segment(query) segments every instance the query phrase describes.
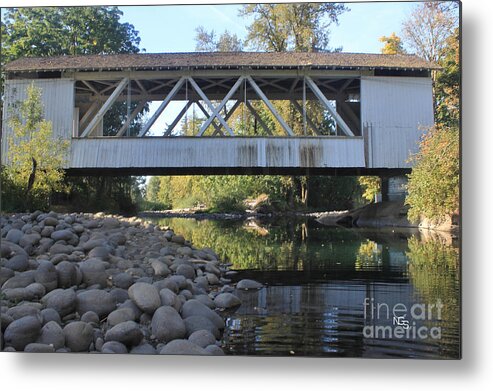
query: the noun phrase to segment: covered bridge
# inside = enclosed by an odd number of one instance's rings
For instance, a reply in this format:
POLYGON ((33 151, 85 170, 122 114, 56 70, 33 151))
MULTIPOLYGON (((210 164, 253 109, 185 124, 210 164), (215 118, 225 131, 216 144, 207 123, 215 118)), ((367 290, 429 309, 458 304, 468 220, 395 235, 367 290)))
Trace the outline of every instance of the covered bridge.
POLYGON ((437 66, 412 55, 355 54, 349 53, 300 53, 217 52, 213 53, 176 53, 67 56, 18 59, 6 65, 5 99, 2 128, 2 163, 6 163, 10 129, 7 121, 19 102, 26 98, 26 88, 33 82, 41 88, 46 119, 52 121, 55 137, 70 140, 71 146, 66 168, 70 174, 119 175, 189 174, 360 174, 392 175, 410 171, 409 155, 416 150, 423 130, 434 124, 431 73, 437 66), (185 133, 178 124, 190 109, 202 117, 201 123, 185 133), (174 101, 181 101, 183 105, 161 130, 153 127, 174 101), (241 120, 246 115, 254 119, 254 129, 247 130, 241 120), (150 102, 156 102, 143 121, 135 122, 150 102), (323 111, 322 122, 311 117, 315 106, 323 111), (281 111, 275 101, 286 101, 290 110, 281 111))

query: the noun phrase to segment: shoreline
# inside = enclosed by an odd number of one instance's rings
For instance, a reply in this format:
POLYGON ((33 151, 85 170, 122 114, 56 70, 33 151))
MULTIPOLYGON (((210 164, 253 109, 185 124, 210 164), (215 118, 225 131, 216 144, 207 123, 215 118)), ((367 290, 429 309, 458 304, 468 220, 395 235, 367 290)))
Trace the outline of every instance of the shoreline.
POLYGON ((258 218, 258 219, 267 218, 302 218, 306 217, 316 219, 329 215, 345 213, 348 211, 314 212, 305 212, 301 211, 283 212, 261 213, 252 211, 238 212, 229 212, 211 213, 188 210, 166 210, 164 211, 145 211, 137 213, 137 216, 143 218, 189 218, 199 220, 244 220, 258 218))
POLYGON ((163 354, 225 355, 220 343, 225 325, 223 314, 237 309, 242 302, 234 293, 236 289, 262 289, 262 284, 246 279, 232 284, 234 274, 212 249, 198 248, 168 227, 162 227, 137 217, 128 218, 116 215, 82 213, 60 214, 54 212, 44 213, 38 211, 30 214, 2 214, 0 218, 2 231, 0 274, 1 296, 1 351, 163 354))
POLYGON ((312 219, 325 226, 334 227, 341 227, 358 229, 365 228, 372 228, 377 229, 388 228, 413 229, 424 231, 447 233, 456 236, 460 235, 460 229, 458 225, 453 225, 450 221, 440 225, 432 224, 426 219, 417 224, 409 222, 406 217, 393 210, 388 215, 384 213, 379 215, 380 211, 367 213, 367 209, 377 209, 374 204, 369 204, 353 210, 337 211, 307 212, 301 211, 260 213, 252 211, 247 211, 242 213, 238 212, 207 213, 192 209, 180 210, 150 211, 145 211, 137 213, 137 217, 158 219, 161 218, 183 218, 187 219, 219 221, 224 220, 237 221, 270 219, 295 218, 307 218, 312 219))

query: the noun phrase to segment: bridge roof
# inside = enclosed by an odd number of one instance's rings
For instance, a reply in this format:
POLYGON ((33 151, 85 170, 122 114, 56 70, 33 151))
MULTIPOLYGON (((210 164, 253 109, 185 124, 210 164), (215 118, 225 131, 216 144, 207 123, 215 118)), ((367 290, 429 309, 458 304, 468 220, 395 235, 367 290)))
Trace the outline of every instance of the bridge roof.
POLYGON ((66 56, 46 57, 30 57, 20 58, 5 65, 5 72, 79 71, 108 70, 160 70, 189 68, 194 69, 236 69, 240 68, 267 69, 310 67, 316 69, 440 69, 437 65, 414 55, 397 55, 350 53, 322 53, 282 52, 278 53, 266 52, 195 52, 191 53, 153 53, 66 56))

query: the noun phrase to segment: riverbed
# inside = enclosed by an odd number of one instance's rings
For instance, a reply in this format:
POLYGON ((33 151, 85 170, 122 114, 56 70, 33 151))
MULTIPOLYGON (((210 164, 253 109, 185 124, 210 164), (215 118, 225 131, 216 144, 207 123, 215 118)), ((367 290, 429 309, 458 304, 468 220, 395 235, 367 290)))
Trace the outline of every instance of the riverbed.
POLYGON ((242 301, 241 306, 233 312, 225 313, 226 327, 221 343, 226 354, 243 355, 328 356, 390 358, 441 358, 448 359, 460 357, 460 268, 458 242, 455 238, 410 230, 382 229, 378 230, 337 228, 323 226, 312 219, 277 219, 236 221, 232 220, 215 221, 184 218, 153 218, 154 222, 171 227, 198 247, 208 247, 214 249, 222 260, 231 263, 230 269, 238 272, 231 277, 233 282, 246 278, 253 279, 264 284, 264 288, 257 291, 235 291, 242 301))

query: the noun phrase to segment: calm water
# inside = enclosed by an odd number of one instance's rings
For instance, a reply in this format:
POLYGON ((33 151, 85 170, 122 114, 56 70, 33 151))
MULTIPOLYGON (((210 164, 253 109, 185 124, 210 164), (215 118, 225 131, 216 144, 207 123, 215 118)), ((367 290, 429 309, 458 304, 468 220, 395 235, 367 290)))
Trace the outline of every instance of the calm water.
POLYGON ((424 237, 417 232, 399 232, 325 227, 312 220, 292 221, 239 222, 231 221, 197 221, 190 219, 157 219, 161 224, 170 226, 190 240, 198 247, 211 247, 238 272, 233 281, 249 278, 262 282, 266 287, 258 291, 235 291, 243 303, 235 312, 226 314, 226 330, 222 341, 225 353, 238 355, 268 355, 429 358, 458 358, 460 354, 460 279, 458 245, 449 237, 438 236, 424 237))

